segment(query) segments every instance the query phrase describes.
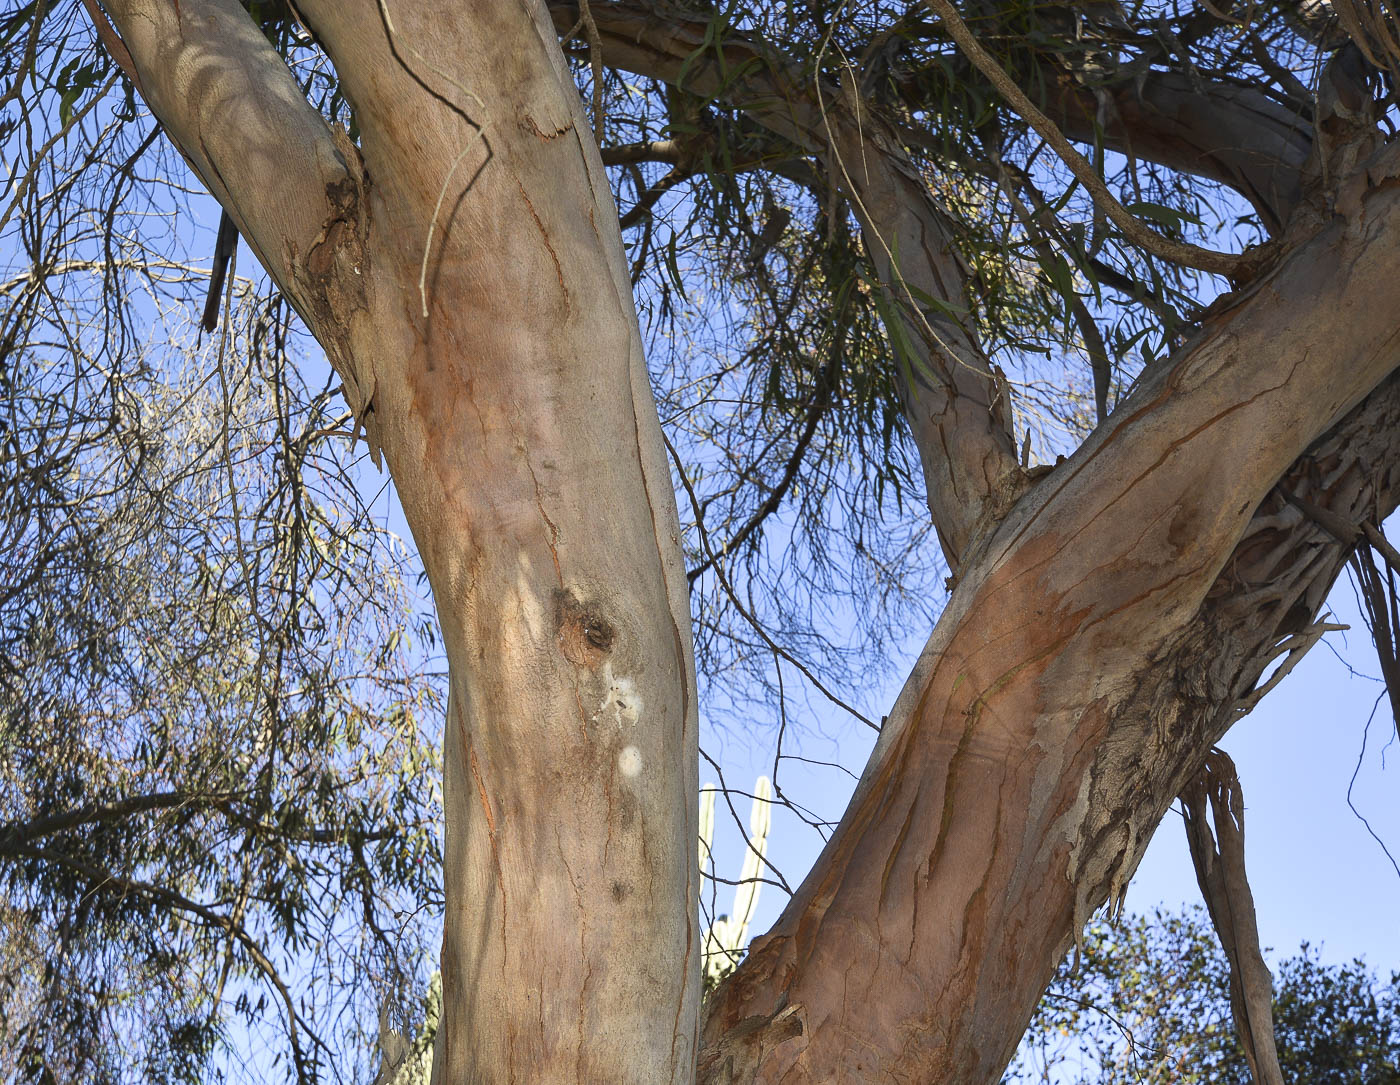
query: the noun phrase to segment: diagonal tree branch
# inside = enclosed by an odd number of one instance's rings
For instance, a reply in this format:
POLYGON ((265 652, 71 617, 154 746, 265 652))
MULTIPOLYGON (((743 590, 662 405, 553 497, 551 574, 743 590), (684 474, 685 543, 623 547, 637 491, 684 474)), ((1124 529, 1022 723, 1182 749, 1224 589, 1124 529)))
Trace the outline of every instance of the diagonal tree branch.
POLYGON ((125 818, 135 814, 178 807, 191 807, 217 806, 234 798, 236 793, 201 793, 182 791, 169 791, 129 797, 106 804, 91 803, 65 812, 0 825, 0 855, 15 855, 32 841, 82 825, 125 818))
POLYGON ((1349 550, 1278 495, 1278 482, 1343 516, 1392 510, 1400 491, 1393 463, 1400 345, 1390 313, 1400 257, 1378 238, 1400 230, 1400 200, 1386 178, 1400 175, 1400 157, 1389 147, 1360 167, 1371 183, 1352 219, 1328 223, 1233 300, 1166 364, 1150 370, 1109 421, 1014 508, 964 575, 892 712, 839 828, 774 928, 710 1000, 700 1078, 705 1083, 745 1080, 829 1081, 873 1063, 891 1077, 990 1082, 999 1079, 1016 1041, 980 1030, 987 1019, 1027 1019, 1064 949, 1095 908, 1123 891, 1162 815, 1230 724, 1287 637, 1310 626, 1349 550), (1033 961, 1023 934, 1034 927, 1044 934, 1033 961), (848 992, 881 991, 878 1007, 848 992))
POLYGON ((105 6, 119 32, 127 66, 140 73, 139 89, 172 140, 226 211, 267 269, 304 313, 311 308, 305 290, 298 289, 295 265, 314 249, 352 182, 347 163, 323 118, 305 99, 286 66, 241 5, 232 0, 107 0, 105 6))

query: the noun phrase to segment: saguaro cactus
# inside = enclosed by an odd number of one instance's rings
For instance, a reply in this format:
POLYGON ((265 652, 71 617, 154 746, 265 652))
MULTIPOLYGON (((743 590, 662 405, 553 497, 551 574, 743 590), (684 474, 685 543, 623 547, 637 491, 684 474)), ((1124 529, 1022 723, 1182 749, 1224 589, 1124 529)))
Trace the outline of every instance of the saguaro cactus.
MULTIPOLYGON (((717 918, 704 934, 702 964, 706 989, 710 988, 736 967, 741 957, 751 919, 755 911, 762 883, 760 879, 771 822, 772 786, 767 776, 759 776, 755 782, 754 797, 749 820, 748 846, 735 893, 732 911, 717 918)), ((702 873, 709 867, 712 853, 715 802, 718 788, 708 783, 700 793, 700 861, 702 873)))

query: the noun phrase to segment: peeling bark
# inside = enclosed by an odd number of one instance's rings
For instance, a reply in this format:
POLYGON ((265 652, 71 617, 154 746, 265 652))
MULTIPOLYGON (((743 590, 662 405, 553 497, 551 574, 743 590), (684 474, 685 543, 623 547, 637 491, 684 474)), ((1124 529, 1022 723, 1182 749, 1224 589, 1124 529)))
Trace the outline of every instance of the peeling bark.
MULTIPOLYGON (((1125 887, 1155 826, 1285 639, 1311 621, 1344 556, 1343 547, 1291 534, 1285 546, 1259 554, 1259 534, 1280 529, 1280 510, 1260 504, 1298 456, 1400 362, 1400 337, 1382 300, 1400 273, 1400 254, 1365 240, 1400 228, 1400 200, 1394 187, 1377 187, 1354 221, 1334 220, 1215 317, 1171 364, 1153 373, 1081 450, 1057 468, 1012 511, 959 585, 890 717, 839 829, 779 921, 709 1003, 701 1082, 851 1082, 885 1079, 989 1084, 999 1079, 1020 1034, 1001 1023, 1027 1020, 1066 945, 1095 908, 1125 887), (1263 595, 1225 587, 1265 564, 1263 595), (1299 326, 1300 310, 1318 317, 1299 326)), ((1394 149, 1374 161, 1372 176, 1394 176, 1394 149)))
POLYGON ((1229 992, 1236 1032, 1256 1085, 1284 1085, 1274 1040, 1272 979, 1260 947, 1253 897, 1247 880, 1244 853, 1244 802, 1240 782, 1231 759, 1221 750, 1213 750, 1181 796, 1191 857, 1209 913, 1230 967, 1229 992), (1215 824, 1213 836, 1207 816, 1208 804, 1215 824))

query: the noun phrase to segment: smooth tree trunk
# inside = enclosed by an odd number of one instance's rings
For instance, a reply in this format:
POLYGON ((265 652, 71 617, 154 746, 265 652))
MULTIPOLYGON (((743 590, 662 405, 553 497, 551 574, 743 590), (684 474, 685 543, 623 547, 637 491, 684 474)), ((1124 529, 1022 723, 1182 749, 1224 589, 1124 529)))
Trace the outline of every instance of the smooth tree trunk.
POLYGON ((430 579, 449 663, 449 716, 446 729, 443 997, 436 1076, 441 1082, 683 1082, 692 1079, 698 1014, 697 724, 690 628, 677 514, 607 179, 551 27, 530 4, 398 5, 391 28, 375 4, 303 0, 297 6, 335 62, 362 132, 358 150, 320 121, 236 0, 109 3, 153 109, 325 346, 374 445, 383 451, 430 579))
MULTIPOLYGON (((645 5, 591 0, 610 63, 735 99, 760 124, 820 156, 853 206, 920 373, 903 388, 937 527, 958 584, 889 719, 839 829, 775 926, 710 1001, 699 1036, 696 834, 697 709, 678 521, 608 184, 556 37, 579 10, 545 2, 299 3, 357 112, 360 145, 324 124, 236 0, 108 0, 142 95, 324 346, 372 447, 390 466, 431 582, 448 653, 444 999, 434 1080, 445 1082, 997 1082, 1054 967, 1091 912, 1124 888, 1162 814, 1213 744, 1250 703, 1269 662, 1313 643, 1317 612, 1352 543, 1307 520, 1294 497, 1355 523, 1395 507, 1393 435, 1400 421, 1395 283, 1400 281, 1400 168, 1394 147, 1331 169, 1327 197, 1307 201, 1309 134, 1228 88, 1192 87, 1211 108, 1268 113, 1247 156, 1220 154, 1197 113, 1143 113, 1144 145, 1170 164, 1236 183, 1280 234, 1277 258, 1210 313, 1196 338, 1148 373, 1081 450, 1049 471, 1019 468, 992 367, 956 315, 965 290, 946 227, 889 132, 853 114, 839 87, 817 100, 782 63, 733 66, 744 78, 721 87, 692 55, 704 25, 645 5)), ((1138 93, 1177 102, 1188 90, 1153 77, 1138 93)), ((1059 120, 1071 130, 1076 103, 1066 94, 1059 120)))

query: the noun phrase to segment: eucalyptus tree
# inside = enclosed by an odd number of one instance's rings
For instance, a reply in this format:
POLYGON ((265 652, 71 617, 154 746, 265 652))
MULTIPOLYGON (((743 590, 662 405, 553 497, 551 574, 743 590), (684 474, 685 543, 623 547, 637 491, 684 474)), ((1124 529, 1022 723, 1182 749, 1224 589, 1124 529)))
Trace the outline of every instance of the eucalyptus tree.
POLYGON ((1392 555, 1377 526, 1395 504, 1395 283, 1400 281, 1400 161, 1386 125, 1397 58, 1385 3, 1185 4, 713 3, 634 0, 239 4, 231 0, 84 0, 83 8, 15 7, 10 32, 73 55, 89 84, 120 68, 126 116, 145 103, 336 368, 356 431, 393 476, 430 582, 446 650, 444 934, 435 1075, 439 1081, 997 1081, 1060 958, 1096 908, 1121 893, 1165 809, 1201 769, 1213 744, 1329 627, 1318 615, 1332 581, 1363 537, 1392 555), (838 826, 777 923, 701 1007, 696 862, 697 659, 778 681, 786 664, 825 690, 803 593, 842 582, 844 563, 873 583, 867 629, 939 612, 838 826), (889 576, 931 568, 937 553, 948 592, 908 604, 889 576))

